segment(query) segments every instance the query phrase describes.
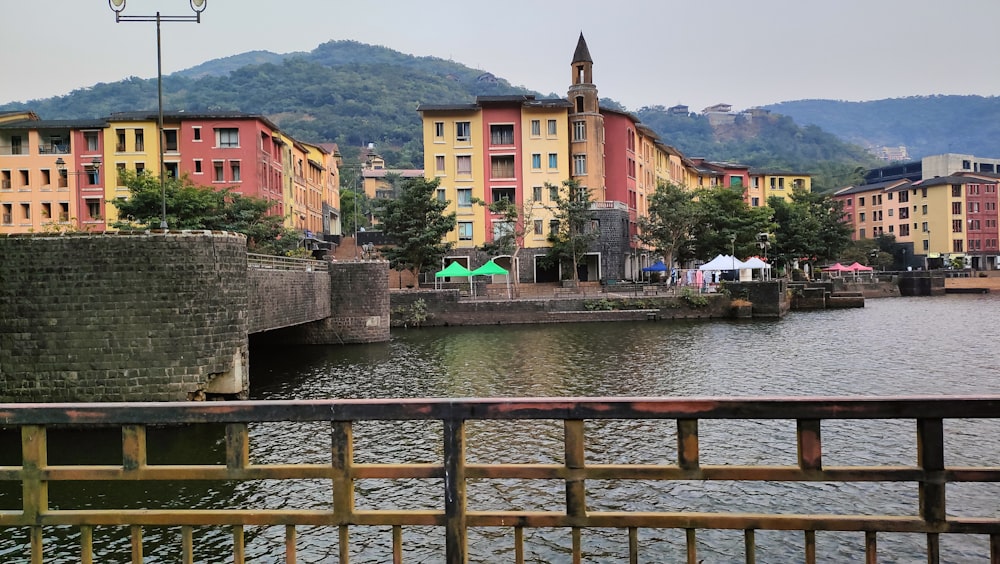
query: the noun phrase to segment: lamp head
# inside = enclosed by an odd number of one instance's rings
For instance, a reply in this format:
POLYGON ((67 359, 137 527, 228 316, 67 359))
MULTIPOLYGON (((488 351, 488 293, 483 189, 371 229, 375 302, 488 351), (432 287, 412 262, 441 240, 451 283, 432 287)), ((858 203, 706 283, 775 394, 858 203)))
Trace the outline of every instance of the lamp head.
POLYGON ((116 14, 120 14, 125 8, 126 0, 109 0, 109 6, 116 14))
POLYGON ((62 157, 58 157, 55 163, 57 170, 62 171, 66 170, 66 163, 62 157))
MULTIPOLYGON (((197 13, 201 13, 206 9, 207 5, 207 0, 190 0, 191 9, 197 13)), ((125 0, 120 0, 123 2, 125 0)))
POLYGON ((102 164, 102 160, 99 156, 95 156, 92 160, 90 164, 93 169, 98 169, 100 168, 102 164))

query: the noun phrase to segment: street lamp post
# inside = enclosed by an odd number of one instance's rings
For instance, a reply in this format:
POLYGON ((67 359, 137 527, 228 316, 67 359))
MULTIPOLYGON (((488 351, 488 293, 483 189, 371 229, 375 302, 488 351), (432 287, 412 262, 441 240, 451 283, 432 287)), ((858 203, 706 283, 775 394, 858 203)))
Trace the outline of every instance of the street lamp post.
MULTIPOLYGON (((734 271, 736 270, 735 247, 735 241, 737 237, 735 233, 730 235, 732 254, 732 270, 734 271)), ((738 278, 738 274, 734 274, 738 278)))
MULTIPOLYGON (((72 175, 76 177, 75 184, 78 207, 82 202, 80 184, 79 179, 80 175, 95 173, 96 175, 102 164, 100 156, 96 156, 89 162, 90 170, 68 170, 66 161, 61 157, 57 158, 55 164, 58 171, 68 176, 72 175)), ((78 228, 83 229, 83 222, 82 213, 78 213, 78 228)))
POLYGON ((116 17, 116 23, 124 22, 156 22, 157 60, 158 114, 159 154, 159 175, 162 207, 160 229, 168 229, 166 211, 164 149, 164 127, 162 81, 161 22, 191 22, 200 23, 200 16, 207 6, 207 0, 189 0, 190 7, 194 14, 178 15, 162 15, 158 10, 154 16, 128 15, 121 14, 125 10, 126 0, 109 0, 109 5, 116 17))

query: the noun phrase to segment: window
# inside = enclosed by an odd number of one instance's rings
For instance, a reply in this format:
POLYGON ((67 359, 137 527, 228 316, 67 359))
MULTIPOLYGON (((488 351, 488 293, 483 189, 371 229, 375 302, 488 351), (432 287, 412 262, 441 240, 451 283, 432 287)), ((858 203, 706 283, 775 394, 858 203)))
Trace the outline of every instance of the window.
POLYGON ((434 122, 434 134, 435 140, 443 140, 445 132, 445 126, 444 122, 434 122))
POLYGON ((740 189, 743 185, 743 178, 738 176, 734 176, 730 177, 730 187, 740 187, 740 189))
POLYGON ((511 187, 505 187, 503 188, 492 188, 491 192, 492 194, 492 202, 498 202, 502 200, 506 200, 512 202, 514 201, 515 193, 515 188, 511 187))
POLYGON ((906 191, 902 191, 900 192, 899 193, 899 200, 898 198, 899 203, 904 203, 908 202, 909 193, 906 191))
POLYGON ((863 197, 859 197, 858 200, 858 206, 860 207, 864 207, 865 203, 865 198, 863 197))
POLYGON ((760 202, 759 197, 754 197, 751 199, 751 203, 752 207, 758 207, 760 206, 760 202))
POLYGON ((533 220, 533 233, 536 235, 543 235, 543 220, 533 220))
POLYGON ((962 214, 962 207, 961 202, 952 202, 952 209, 951 213, 954 215, 958 215, 962 214))
POLYGON ((193 140, 198 142, 202 141, 201 129, 202 128, 197 126, 192 129, 193 140))
POLYGON ((87 150, 91 152, 98 151, 99 147, 98 142, 98 132, 89 131, 84 133, 87 150))
POLYGON ((493 221, 493 239, 496 240, 513 234, 515 226, 514 223, 505 221, 493 221))
POLYGON ((899 215, 899 219, 908 219, 909 217, 909 211, 908 207, 901 207, 898 209, 899 215))
POLYGON ((927 190, 929 189, 925 188, 921 188, 921 196, 922 198, 926 198, 928 193, 927 190))
POLYGON ((100 200, 87 200, 86 202, 88 213, 89 218, 93 220, 101 220, 101 204, 100 200))
POLYGON ((533 153, 531 159, 531 166, 533 170, 537 170, 541 169, 541 153, 533 153))
POLYGON ((582 121, 575 121, 573 125, 573 141, 586 141, 586 122, 582 121))
POLYGON ((457 199, 459 207, 472 207, 472 200, 471 196, 472 190, 471 188, 457 188, 457 199))
POLYGON ((241 166, 239 161, 230 161, 230 165, 231 179, 234 182, 241 182, 241 166))
POLYGON ((923 205, 922 206, 922 215, 927 215, 928 211, 928 206, 929 205, 925 204, 923 205))
POLYGON ((553 235, 558 234, 559 230, 560 222, 554 219, 549 221, 549 233, 553 235))
POLYGON ((858 234, 859 232, 859 238, 862 239, 866 238, 866 231, 864 228, 860 228, 858 234))
POLYGON ((12 208, 13 210, 12 204, 4 203, 2 206, 2 218, 0 218, 0 222, 4 225, 13 225, 12 208))
POLYGON ((140 162, 136 162, 138 163, 135 163, 135 168, 137 176, 140 176, 146 173, 145 167, 144 163, 140 162))
POLYGON ((536 202, 542 202, 542 186, 533 186, 532 200, 536 202))
POLYGON ((961 233, 963 230, 963 219, 956 219, 952 221, 952 233, 961 233))
POLYGON ((462 175, 472 175, 471 156, 467 155, 460 155, 456 157, 456 170, 457 174, 462 175))
POLYGON ((910 233, 909 225, 907 224, 900 224, 899 229, 899 236, 902 237, 908 237, 910 233))
POLYGON ((929 232, 928 223, 929 222, 922 222, 921 227, 922 232, 929 232))
POLYGON ((215 128, 216 140, 216 146, 222 148, 235 148, 239 147, 239 130, 236 128, 215 128))
POLYGON ((470 122, 456 122, 456 142, 469 142, 471 138, 471 132, 470 122))
POLYGON ((961 185, 953 185, 951 186, 952 190, 952 197, 961 197, 962 194, 961 185))
POLYGON ((549 189, 549 201, 554 202, 558 200, 559 196, 558 187, 550 184, 549 189))
POLYGON ((218 161, 213 163, 214 169, 214 175, 213 180, 216 182, 220 182, 224 181, 224 162, 218 161))
POLYGON ((164 150, 174 152, 178 151, 178 139, 177 130, 173 129, 163 131, 164 141, 164 150))
POLYGON ((959 239, 955 240, 953 240, 953 252, 963 252, 963 240, 959 239))
POLYGON ((548 169, 558 169, 558 157, 557 153, 548 153, 548 169))
POLYGON ((473 222, 458 222, 459 240, 473 240, 473 222))
POLYGON ((116 129, 116 152, 126 152, 125 137, 125 129, 116 129))
POLYGON ((436 191, 437 202, 446 202, 446 192, 444 188, 439 188, 436 191))
POLYGON ((889 208, 887 211, 889 217, 893 217, 894 211, 892 208, 889 208))
POLYGON ((574 166, 574 175, 587 175, 587 164, 586 155, 582 154, 573 156, 574 166))
POLYGON ((435 172, 443 174, 445 171, 445 156, 441 155, 437 155, 435 158, 435 172))
POLYGON ((202 166, 203 164, 201 159, 197 159, 195 160, 194 161, 194 172, 197 174, 202 174, 203 172, 202 166))
POLYGON ((135 140, 135 148, 136 152, 144 152, 144 131, 140 129, 136 129, 134 132, 135 140))
POLYGON ((511 124, 504 124, 502 125, 490 125, 490 133, 491 145, 514 145, 514 126, 511 124))
POLYGON ((530 121, 530 135, 533 137, 538 137, 541 135, 540 130, 540 120, 535 119, 530 121))
POLYGON ((926 239, 925 238, 922 242, 922 250, 927 251, 929 250, 929 241, 926 239))
POLYGON ((514 161, 514 155, 503 155, 499 156, 491 156, 491 178, 515 178, 514 161))
POLYGON ((551 137, 557 135, 557 121, 554 119, 548 119, 547 122, 547 135, 551 137))
POLYGON ((858 214, 859 218, 859 222, 864 223, 866 220, 866 214, 865 212, 861 212, 858 214))

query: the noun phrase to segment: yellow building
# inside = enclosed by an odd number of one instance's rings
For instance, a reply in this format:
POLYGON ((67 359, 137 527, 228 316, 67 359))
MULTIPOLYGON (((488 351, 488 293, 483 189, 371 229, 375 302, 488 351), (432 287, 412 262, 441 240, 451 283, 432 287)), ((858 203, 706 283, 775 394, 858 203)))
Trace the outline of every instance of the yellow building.
POLYGON ((752 207, 766 206, 769 198, 778 196, 786 201, 791 201, 791 196, 794 190, 803 189, 807 192, 811 192, 811 178, 810 174, 783 171, 751 169, 749 173, 750 183, 746 193, 746 201, 752 207), (753 198, 760 198, 759 201, 753 198))

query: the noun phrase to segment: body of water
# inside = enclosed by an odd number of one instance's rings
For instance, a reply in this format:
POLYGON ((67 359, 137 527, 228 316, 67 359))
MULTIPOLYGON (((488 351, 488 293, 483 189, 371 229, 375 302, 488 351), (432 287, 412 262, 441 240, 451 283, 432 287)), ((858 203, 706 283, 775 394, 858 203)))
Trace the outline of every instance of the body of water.
MULTIPOLYGON (((1000 352, 994 335, 1000 295, 951 295, 942 297, 869 300, 865 308, 791 313, 782 320, 596 323, 399 330, 388 343, 361 346, 260 349, 251 352, 252 399, 574 396, 762 396, 979 395, 1000 393, 1000 352)), ((587 482, 590 510, 675 510, 753 512, 917 514, 916 484, 587 482)), ((292 484, 166 484, 163 491, 142 491, 143 503, 202 508, 233 502, 242 507, 308 508, 329 507, 329 484, 305 481, 292 484)), ((702 464, 795 464, 795 422, 703 422, 699 425, 702 464)), ((910 421, 824 422, 824 465, 913 465, 915 460, 915 425, 910 421)), ((469 462, 562 462, 562 428, 559 422, 470 423, 467 434, 469 462)), ((673 422, 588 422, 587 461, 597 463, 670 463, 676 459, 673 422)), ((440 423, 359 423, 355 429, 356 461, 440 461, 440 423)), ((329 462, 328 425, 270 424, 252 428, 252 456, 255 462, 329 462)), ((492 480, 468 485, 469 509, 561 509, 565 501, 562 482, 492 480)), ((1000 465, 1000 420, 947 422, 947 465, 1000 465)), ((439 504, 440 480, 371 481, 359 481, 355 501, 359 508, 424 508, 439 504)), ((192 461, 220 461, 224 451, 221 427, 151 432, 149 455, 192 461)), ((948 488, 949 514, 997 517, 1000 489, 997 484, 964 484, 948 488)), ((642 562, 683 562, 684 531, 641 530, 642 562)), ((802 533, 757 532, 758 562, 802 562, 802 533)), ((535 563, 568 561, 569 531, 525 531, 526 557, 535 563)), ((742 531, 699 531, 699 556, 706 562, 742 561, 742 531)), ((625 532, 586 530, 584 544, 587 562, 620 562, 628 559, 625 532)), ((443 530, 416 527, 403 530, 407 561, 438 562, 444 557, 443 530)), ((864 534, 817 534, 820 562, 864 561, 864 534)), ((511 530, 487 530, 470 533, 472 561, 494 562, 512 560, 511 530)), ((384 562, 388 557, 391 538, 387 529, 352 530, 352 562, 384 562)), ((880 562, 924 562, 923 535, 879 535, 880 562)), ((988 538, 942 535, 942 562, 989 562, 988 538)), ((119 493, 95 484, 63 491, 53 484, 52 507, 122 503, 119 493)), ((301 530, 299 562, 327 562, 336 559, 336 531, 301 530)), ((94 441, 69 433, 53 438, 67 457, 120 460, 115 437, 106 438, 107 449, 79 446, 94 441)), ((247 553, 253 562, 280 561, 268 555, 283 544, 282 530, 248 531, 247 553)), ((175 530, 151 531, 145 536, 162 549, 147 548, 147 562, 174 562, 180 536, 175 530)), ((225 562, 226 531, 198 532, 199 562, 225 562)), ((22 550, 27 539, 0 530, 0 562, 22 550)), ((127 535, 94 535, 104 549, 122 548, 124 556, 99 560, 127 562, 127 535)), ((72 546, 52 548, 57 561, 71 562, 72 546)), ((9 508, 0 489, 0 510, 9 508)))

